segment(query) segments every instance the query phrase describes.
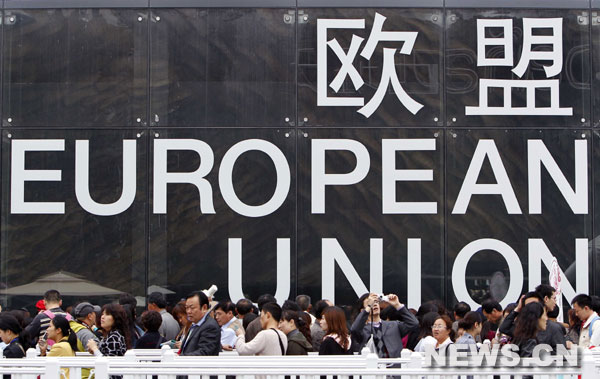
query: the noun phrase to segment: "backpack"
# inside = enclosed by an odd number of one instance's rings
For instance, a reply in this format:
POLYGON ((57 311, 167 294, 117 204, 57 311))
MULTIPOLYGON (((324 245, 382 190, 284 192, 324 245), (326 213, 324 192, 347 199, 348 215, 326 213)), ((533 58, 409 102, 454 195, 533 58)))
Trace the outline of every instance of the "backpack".
MULTIPOLYGON (((51 319, 51 320, 55 318, 56 315, 52 312, 49 310, 45 310, 43 313, 51 319)), ((72 319, 71 315, 69 313, 65 312, 65 319, 66 317, 67 321, 71 321, 72 319)))
MULTIPOLYGON (((45 315, 51 320, 53 320, 56 316, 53 312, 49 310, 46 310, 42 313, 45 315)), ((65 316, 66 320, 70 322, 72 319, 71 315, 69 313, 65 312, 65 316)), ((48 346, 52 346, 54 343, 54 341, 50 340, 47 341, 48 345, 48 346)))
MULTIPOLYGON (((76 333, 85 328, 87 328, 83 325, 82 325, 76 321, 72 320, 69 323, 72 330, 76 333)), ((78 336, 77 337, 77 350, 80 352, 84 352, 87 350, 86 349, 83 345, 82 341, 80 340, 78 336)))

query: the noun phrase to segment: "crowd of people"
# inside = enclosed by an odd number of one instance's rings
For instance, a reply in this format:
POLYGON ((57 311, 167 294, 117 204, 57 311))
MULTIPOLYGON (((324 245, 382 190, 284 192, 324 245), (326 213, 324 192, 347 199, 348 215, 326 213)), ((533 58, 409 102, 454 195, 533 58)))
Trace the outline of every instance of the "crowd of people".
POLYGON ((36 304, 38 312, 32 319, 25 309, 0 312, 0 345, 6 358, 23 358, 28 348, 35 347, 41 356, 74 356, 76 352, 88 352, 98 356, 122 356, 129 349, 156 349, 167 344, 184 356, 218 355, 222 351, 235 351, 240 355, 306 355, 311 352, 327 355, 354 354, 366 347, 382 358, 399 358, 403 349, 421 352, 431 349, 440 350, 452 344, 471 344, 486 343, 503 345, 509 343, 517 345, 521 357, 529 357, 537 344, 548 344, 554 349, 560 345, 570 348, 574 345, 584 348, 600 348, 600 297, 581 294, 572 299, 567 322, 557 321, 559 310, 554 287, 542 284, 505 308, 493 299, 485 300, 479 309, 471 309, 467 303, 460 302, 451 309, 445 307, 441 301, 426 302, 417 309, 408 309, 395 294, 381 295, 370 293, 362 295, 353 309, 336 306, 325 298, 313 303, 308 295, 298 295, 294 301, 288 299, 280 306, 271 294, 259 296, 256 304, 247 298, 234 303, 227 300, 215 302, 203 291, 194 292, 171 307, 161 293, 151 293, 147 299, 147 305, 141 315, 136 315, 137 301, 129 294, 122 294, 118 303, 106 304, 102 307, 83 301, 63 311, 59 291, 49 290, 44 295, 44 299, 36 304))

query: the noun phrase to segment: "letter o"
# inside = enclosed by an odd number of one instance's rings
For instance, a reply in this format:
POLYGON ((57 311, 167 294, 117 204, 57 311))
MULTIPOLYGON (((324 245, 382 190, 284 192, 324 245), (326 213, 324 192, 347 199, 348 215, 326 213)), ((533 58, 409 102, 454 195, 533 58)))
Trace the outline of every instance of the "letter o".
POLYGON ((278 147, 270 142, 259 139, 250 139, 241 141, 231 147, 225 154, 221 163, 219 171, 219 182, 221 193, 223 198, 230 208, 241 215, 249 217, 260 217, 268 215, 276 211, 283 203, 287 197, 290 188, 291 178, 289 166, 285 156, 278 147), (273 195, 270 200, 264 204, 256 206, 247 205, 238 198, 234 190, 232 174, 235 163, 240 156, 244 153, 253 150, 261 151, 268 155, 274 163, 277 175, 276 187, 273 195))
POLYGON ((452 283, 455 295, 458 301, 464 301, 470 305, 473 310, 480 306, 470 296, 467 289, 465 280, 467 264, 474 255, 482 250, 493 250, 501 254, 508 263, 510 278, 509 288, 507 294, 500 302, 503 308, 510 303, 518 300, 520 296, 523 284, 523 269, 519 258, 515 251, 507 244, 501 241, 494 239, 479 239, 468 244, 459 252, 455 260, 452 271, 452 283))

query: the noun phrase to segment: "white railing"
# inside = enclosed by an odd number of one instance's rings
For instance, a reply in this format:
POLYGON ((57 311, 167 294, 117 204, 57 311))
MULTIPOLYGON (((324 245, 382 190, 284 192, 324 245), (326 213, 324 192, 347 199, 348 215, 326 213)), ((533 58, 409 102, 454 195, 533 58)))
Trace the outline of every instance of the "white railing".
POLYGON ((126 379, 151 379, 154 375, 161 379, 175 379, 179 376, 188 376, 188 379, 208 379, 211 375, 223 379, 227 376, 235 376, 239 379, 263 378, 272 379, 282 379, 287 376, 297 379, 319 379, 323 376, 332 379, 334 375, 339 379, 347 379, 351 376, 355 379, 384 379, 394 377, 405 379, 440 378, 469 378, 480 379, 498 376, 502 379, 519 378, 526 376, 532 376, 537 379, 600 379, 600 352, 593 353, 586 351, 580 361, 581 365, 577 367, 465 367, 458 368, 438 367, 425 367, 422 354, 403 351, 402 357, 397 359, 380 359, 374 354, 367 354, 351 356, 258 356, 239 356, 230 353, 215 357, 178 357, 169 347, 161 350, 132 350, 122 357, 95 357, 91 355, 80 355, 76 357, 36 357, 33 350, 28 351, 27 357, 22 359, 0 359, 0 374, 12 374, 14 379, 35 379, 39 376, 43 379, 66 379, 61 369, 69 368, 69 379, 81 379, 82 368, 91 369, 92 379, 108 379, 112 375, 118 375, 126 379))

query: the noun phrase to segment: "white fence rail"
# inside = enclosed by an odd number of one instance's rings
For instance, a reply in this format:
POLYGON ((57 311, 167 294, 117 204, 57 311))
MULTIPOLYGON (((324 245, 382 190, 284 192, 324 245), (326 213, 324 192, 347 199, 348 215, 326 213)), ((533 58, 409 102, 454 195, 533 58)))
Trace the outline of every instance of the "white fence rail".
POLYGON ((311 355, 307 356, 261 357, 238 356, 234 354, 227 354, 216 357, 180 357, 167 347, 163 350, 131 350, 123 357, 96 357, 89 355, 80 355, 76 357, 36 357, 33 350, 28 351, 28 357, 21 359, 0 359, 0 375, 12 375, 12 379, 56 379, 66 379, 64 369, 69 369, 69 379, 81 379, 82 369, 91 369, 91 379, 107 379, 111 376, 120 376, 124 379, 175 379, 179 376, 186 376, 190 379, 207 379, 211 377, 219 379, 229 379, 234 376, 238 379, 282 379, 287 376, 293 379, 319 379, 323 377, 327 379, 384 379, 394 377, 398 379, 416 379, 429 378, 452 379, 456 378, 469 379, 482 379, 486 378, 515 379, 530 377, 537 379, 600 379, 600 353, 584 352, 579 365, 575 367, 486 367, 463 367, 459 368, 439 367, 424 367, 423 354, 404 351, 400 359, 380 359, 374 354, 351 356, 325 356, 311 355))

